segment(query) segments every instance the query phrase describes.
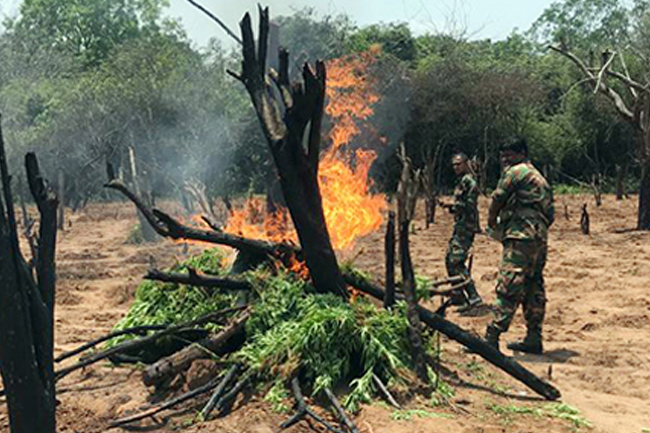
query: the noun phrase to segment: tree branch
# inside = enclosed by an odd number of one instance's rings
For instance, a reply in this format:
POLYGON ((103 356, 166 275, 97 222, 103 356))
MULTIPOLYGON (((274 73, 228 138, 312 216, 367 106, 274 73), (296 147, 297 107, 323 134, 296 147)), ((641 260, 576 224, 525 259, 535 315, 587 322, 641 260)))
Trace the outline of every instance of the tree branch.
POLYGON ((594 82, 597 83, 597 89, 612 101, 620 115, 628 121, 630 122, 634 122, 635 117, 632 111, 628 108, 623 99, 619 94, 604 83, 598 81, 598 79, 587 67, 582 60, 572 53, 561 48, 549 44, 548 48, 566 57, 575 63, 581 71, 585 77, 594 82))
POLYGON ((289 244, 281 244, 249 239, 227 233, 193 228, 184 225, 169 215, 157 209, 152 209, 147 206, 120 180, 114 179, 105 185, 105 187, 119 191, 135 204, 155 231, 162 236, 174 239, 186 239, 223 245, 260 255, 268 255, 280 258, 285 255, 295 253, 298 248, 289 244))
POLYGON ((241 45, 243 43, 241 39, 232 31, 227 27, 225 23, 205 8, 193 0, 186 0, 191 4, 201 11, 214 21, 232 38, 241 45))
POLYGON ((252 288, 249 282, 197 274, 193 269, 187 274, 179 273, 163 272, 157 269, 152 269, 145 275, 144 279, 159 281, 169 283, 183 284, 192 286, 212 288, 223 288, 221 289, 236 291, 251 290, 252 288))

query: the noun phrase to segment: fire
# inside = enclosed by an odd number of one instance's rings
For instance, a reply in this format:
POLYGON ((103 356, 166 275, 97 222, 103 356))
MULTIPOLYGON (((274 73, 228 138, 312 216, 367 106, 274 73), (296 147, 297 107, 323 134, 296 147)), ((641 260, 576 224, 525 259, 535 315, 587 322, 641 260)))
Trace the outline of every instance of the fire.
MULTIPOLYGON (((335 250, 345 250, 351 248, 357 239, 378 229, 383 221, 382 212, 387 206, 385 196, 371 194, 368 173, 377 155, 374 151, 358 149, 354 151, 347 149, 347 145, 362 132, 361 126, 374 114, 373 105, 380 99, 375 92, 376 82, 368 72, 376 60, 378 52, 374 49, 368 52, 344 57, 330 61, 327 66, 328 84, 326 91, 328 101, 326 111, 333 125, 328 135, 331 145, 321 157, 318 176, 328 230, 335 250)), ((296 235, 290 223, 288 212, 284 209, 272 214, 266 213, 263 200, 253 198, 247 201, 243 208, 235 211, 228 221, 225 231, 247 237, 264 240, 296 242, 296 235)))
POLYGON ((235 210, 228 219, 224 232, 235 234, 248 238, 278 242, 285 242, 296 243, 297 236, 290 222, 290 218, 287 210, 282 208, 275 212, 269 214, 266 210, 266 205, 265 201, 259 198, 254 197, 248 199, 245 203, 243 208, 235 210))

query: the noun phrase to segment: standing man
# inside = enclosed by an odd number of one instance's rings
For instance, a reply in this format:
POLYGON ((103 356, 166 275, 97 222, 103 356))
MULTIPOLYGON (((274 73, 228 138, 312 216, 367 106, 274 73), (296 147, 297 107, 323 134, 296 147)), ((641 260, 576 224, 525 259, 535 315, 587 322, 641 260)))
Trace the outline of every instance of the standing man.
POLYGON ((528 159, 528 146, 525 139, 515 139, 502 146, 501 157, 503 172, 497 187, 493 194, 488 217, 488 230, 492 237, 502 242, 503 250, 496 290, 496 316, 486 331, 486 341, 498 349, 500 334, 507 331, 518 306, 522 305, 527 328, 525 340, 507 345, 511 350, 536 354, 542 354, 542 328, 546 302, 543 275, 547 252, 547 240, 548 230, 554 220, 554 212, 552 191, 547 181, 528 159))
POLYGON ((449 276, 461 275, 470 280, 464 291, 464 295, 460 295, 453 301, 460 305, 459 312, 467 311, 478 305, 482 304, 482 300, 477 292, 466 263, 476 233, 480 231, 478 217, 478 190, 477 183, 471 172, 466 154, 458 153, 452 157, 452 166, 455 173, 460 179, 454 193, 454 204, 446 206, 454 216, 454 229, 452 238, 449 242, 446 257, 446 267, 449 276))

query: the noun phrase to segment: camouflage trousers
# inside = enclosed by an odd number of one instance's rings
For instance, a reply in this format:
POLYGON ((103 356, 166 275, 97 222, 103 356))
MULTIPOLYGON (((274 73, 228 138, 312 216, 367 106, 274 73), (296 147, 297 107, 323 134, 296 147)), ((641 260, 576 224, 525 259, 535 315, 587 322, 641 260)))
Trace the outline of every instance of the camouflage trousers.
POLYGON ((518 306, 522 305, 527 328, 527 341, 541 341, 546 301, 543 274, 547 252, 547 245, 545 241, 521 240, 505 240, 503 244, 503 254, 500 266, 496 292, 497 296, 496 305, 496 317, 490 326, 500 333, 507 331, 511 323, 518 306))
MULTIPOLYGON (((474 234, 455 231, 449 242, 445 260, 447 271, 449 276, 461 275, 471 280, 470 272, 466 264, 467 259, 474 240, 474 234)), ((473 281, 472 280, 465 290, 467 298, 472 299, 479 297, 473 281)), ((460 303, 465 300, 456 300, 460 303)))

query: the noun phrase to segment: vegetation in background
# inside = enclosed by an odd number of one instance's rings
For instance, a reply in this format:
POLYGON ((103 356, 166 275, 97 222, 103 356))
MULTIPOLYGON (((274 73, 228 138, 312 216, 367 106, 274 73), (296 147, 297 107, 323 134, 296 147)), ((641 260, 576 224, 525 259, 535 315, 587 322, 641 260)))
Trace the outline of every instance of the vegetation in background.
MULTIPOLYGON (((141 177, 158 196, 182 195, 185 180, 197 180, 206 185, 209 198, 264 192, 274 174, 268 151, 261 138, 260 129, 243 91, 225 72, 238 61, 238 54, 225 51, 216 40, 198 51, 177 22, 165 17, 166 0, 84 0, 76 2, 61 0, 24 0, 16 17, 6 20, 0 32, 0 109, 11 159, 20 158, 29 148, 41 153, 48 179, 56 179, 59 168, 66 173, 67 205, 77 205, 89 197, 103 197, 104 165, 108 159, 127 181, 130 177, 129 149, 134 148, 141 177)), ((648 76, 647 63, 650 29, 650 9, 646 0, 565 0, 549 6, 527 32, 514 33, 502 40, 469 40, 458 32, 414 34, 404 22, 357 27, 347 16, 321 16, 310 8, 279 18, 281 43, 293 53, 292 65, 318 58, 328 59, 381 46, 380 61, 374 66, 381 98, 371 122, 375 131, 366 130, 352 146, 373 144, 381 154, 372 171, 379 189, 393 191, 399 173, 395 147, 403 139, 416 168, 436 163, 436 188, 450 189, 455 177, 446 163, 452 152, 462 150, 480 163, 483 187, 494 185, 499 174, 498 145, 505 136, 522 135, 529 139, 534 160, 556 184, 591 183, 593 176, 601 176, 606 190, 612 189, 617 170, 627 166, 627 183, 632 189, 641 174, 636 153, 636 132, 620 119, 603 95, 596 95, 570 62, 545 50, 547 43, 563 43, 598 68, 603 50, 616 50, 633 76, 648 76), (377 136, 388 138, 383 146, 377 136)))

